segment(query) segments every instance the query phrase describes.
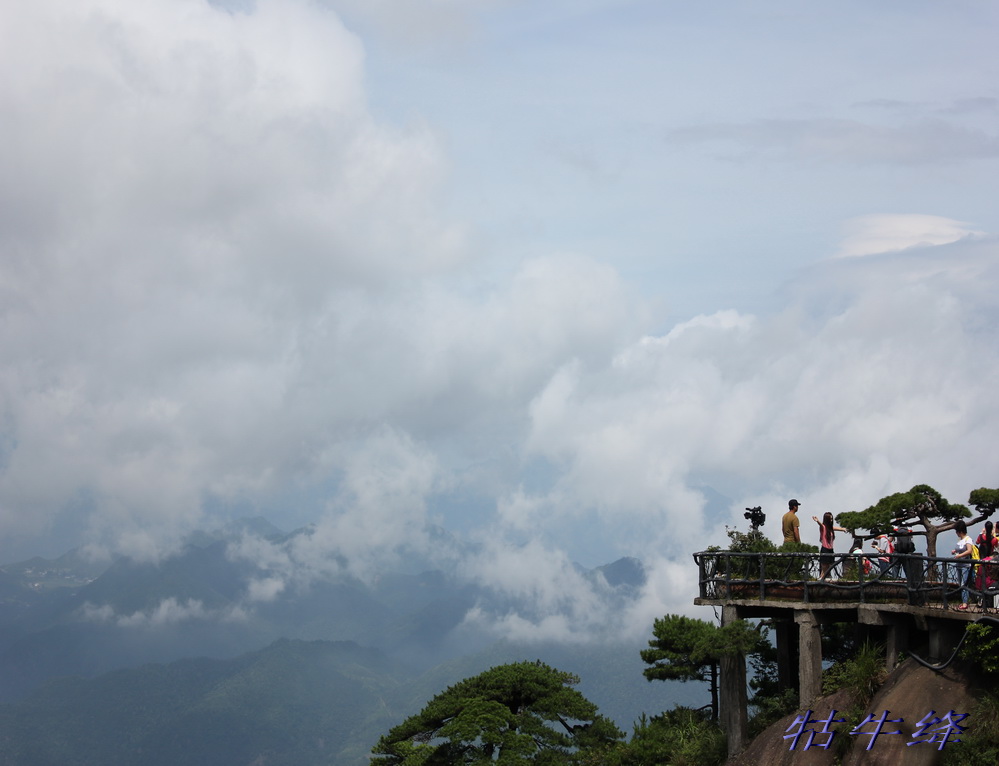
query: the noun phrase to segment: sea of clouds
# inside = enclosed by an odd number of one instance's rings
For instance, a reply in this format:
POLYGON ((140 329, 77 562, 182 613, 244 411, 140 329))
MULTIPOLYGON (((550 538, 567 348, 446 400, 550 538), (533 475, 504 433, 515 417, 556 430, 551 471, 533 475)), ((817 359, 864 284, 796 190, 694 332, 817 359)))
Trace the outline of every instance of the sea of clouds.
MULTIPOLYGON (((187 533, 236 508, 316 522, 292 549, 250 539, 237 554, 261 562, 261 576, 248 587, 248 603, 275 598, 290 582, 347 575, 369 579, 413 552, 534 605, 530 614, 483 615, 511 636, 566 637, 607 622, 600 590, 572 565, 584 551, 591 566, 631 554, 644 560, 650 577, 626 621, 647 630, 653 616, 690 607, 697 577, 689 553, 724 541, 724 525, 741 524, 744 506, 763 504, 772 533, 789 496, 801 498, 803 516, 864 508, 884 495, 926 481, 959 502, 975 487, 997 484, 990 450, 997 428, 999 242, 994 235, 945 216, 875 212, 845 223, 842 248, 775 285, 772 312, 756 316, 721 306, 662 330, 642 292, 611 264, 574 252, 534 253, 496 270, 470 222, 450 219, 437 202, 449 176, 448 153, 430 125, 389 123, 374 116, 366 98, 364 42, 330 8, 302 0, 262 1, 240 12, 196 0, 38 2, 7 4, 0 16, 0 241, 0 536, 6 561, 49 537, 150 561, 171 553, 187 533), (459 526, 469 547, 448 547, 433 529, 459 526)), ((167 621, 198 612, 200 605, 174 602, 136 620, 167 621)))

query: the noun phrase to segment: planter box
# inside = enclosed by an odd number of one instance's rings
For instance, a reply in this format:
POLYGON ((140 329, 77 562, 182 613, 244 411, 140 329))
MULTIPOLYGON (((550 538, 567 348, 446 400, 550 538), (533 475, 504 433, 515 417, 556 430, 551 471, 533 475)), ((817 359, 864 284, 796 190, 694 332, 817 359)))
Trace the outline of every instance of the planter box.
MULTIPOLYGON (((864 601, 896 601, 904 603, 908 601, 908 591, 904 582, 865 582, 862 590, 858 581, 837 581, 834 585, 812 580, 807 582, 808 602, 860 602, 862 592, 864 601)), ((764 582, 764 598, 769 599, 805 602, 805 583, 768 583, 764 582)), ((760 583, 732 583, 729 587, 730 598, 734 600, 760 600, 760 583)), ((715 580, 714 585, 719 598, 726 598, 726 583, 722 580, 715 580)))

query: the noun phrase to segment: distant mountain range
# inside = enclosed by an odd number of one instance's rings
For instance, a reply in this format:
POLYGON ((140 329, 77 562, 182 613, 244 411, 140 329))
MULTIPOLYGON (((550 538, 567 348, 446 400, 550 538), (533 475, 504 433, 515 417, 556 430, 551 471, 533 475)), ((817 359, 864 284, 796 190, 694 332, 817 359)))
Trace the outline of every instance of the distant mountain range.
POLYGON ((41 764, 123 766, 174 766, 178 764, 267 764, 293 766, 330 763, 363 763, 372 731, 391 715, 385 700, 397 689, 389 660, 372 650, 365 650, 352 643, 284 641, 232 660, 192 659, 111 672, 91 680, 73 678, 51 681, 20 704, 0 706, 0 766, 33 766, 41 764))
MULTIPOLYGON (((232 554, 231 546, 251 535, 277 547, 294 544, 301 531, 287 535, 263 519, 251 519, 219 531, 192 535, 182 552, 156 565, 121 558, 100 567, 73 551, 55 560, 34 559, 0 567, 0 704, 0 765, 144 764, 348 764, 362 763, 378 736, 453 682, 503 662, 537 658, 582 677, 581 691, 627 730, 642 712, 656 713, 673 705, 679 694, 698 701, 699 689, 646 683, 638 653, 644 642, 516 645, 469 626, 466 619, 472 608, 516 609, 508 598, 439 570, 383 573, 370 584, 345 575, 318 577, 302 586, 263 579, 257 562, 232 554), (248 603, 254 586, 264 595, 248 603)), ((599 583, 610 610, 626 606, 645 582, 644 567, 633 558, 580 572, 599 583)))

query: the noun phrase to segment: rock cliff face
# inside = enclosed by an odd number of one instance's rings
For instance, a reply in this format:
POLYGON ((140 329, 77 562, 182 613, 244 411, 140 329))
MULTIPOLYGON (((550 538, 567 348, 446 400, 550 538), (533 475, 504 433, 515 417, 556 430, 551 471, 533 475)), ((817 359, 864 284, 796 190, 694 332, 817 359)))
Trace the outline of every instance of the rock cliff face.
MULTIPOLYGON (((829 740, 827 735, 818 734, 809 750, 804 750, 805 736, 800 740, 796 750, 790 750, 791 741, 782 738, 795 732, 795 727, 788 731, 802 711, 790 715, 774 724, 757 737, 739 757, 730 760, 728 766, 833 766, 837 763, 847 766, 928 766, 939 763, 942 755, 937 743, 907 744, 917 741, 912 735, 918 729, 917 723, 932 710, 939 718, 952 711, 956 713, 971 713, 976 701, 972 690, 971 681, 964 669, 953 666, 941 672, 930 670, 909 659, 898 667, 879 690, 864 713, 874 716, 874 722, 862 728, 869 733, 886 710, 888 719, 903 719, 902 723, 885 722, 883 732, 868 751, 871 736, 864 733, 852 736, 840 725, 827 750, 816 746, 829 740), (887 734, 900 729, 901 735, 887 734)), ((848 691, 840 690, 834 694, 819 698, 812 706, 812 720, 826 719, 833 710, 842 718, 853 704, 848 691)), ((971 731, 976 724, 972 715, 961 723, 971 731)), ((946 744, 947 748, 962 747, 962 744, 946 744)), ((821 730, 821 722, 810 728, 821 730)))

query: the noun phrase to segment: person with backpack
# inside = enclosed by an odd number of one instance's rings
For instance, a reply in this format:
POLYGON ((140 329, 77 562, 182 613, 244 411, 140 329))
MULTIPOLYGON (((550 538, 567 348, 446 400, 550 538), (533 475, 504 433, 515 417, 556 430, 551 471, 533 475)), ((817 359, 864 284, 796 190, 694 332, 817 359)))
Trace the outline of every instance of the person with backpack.
POLYGON ((911 530, 902 524, 894 529, 896 560, 897 558, 896 568, 900 565, 904 573, 907 586, 909 605, 923 605, 924 597, 921 591, 923 580, 923 563, 920 556, 916 556, 916 547, 911 530))

